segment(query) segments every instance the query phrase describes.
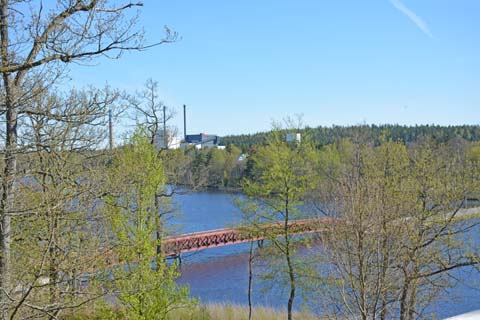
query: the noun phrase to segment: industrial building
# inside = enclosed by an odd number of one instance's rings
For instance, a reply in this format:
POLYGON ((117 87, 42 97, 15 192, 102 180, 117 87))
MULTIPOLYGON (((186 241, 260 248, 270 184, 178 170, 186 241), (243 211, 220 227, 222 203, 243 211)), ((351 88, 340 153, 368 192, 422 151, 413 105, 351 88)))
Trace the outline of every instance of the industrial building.
POLYGON ((199 133, 201 134, 186 135, 185 138, 185 142, 186 144, 195 145, 198 149, 204 148, 218 147, 220 141, 220 137, 216 135, 211 135, 203 133, 199 133))
POLYGON ((220 137, 216 135, 202 133, 198 134, 192 134, 188 135, 186 127, 187 122, 186 115, 186 106, 184 106, 184 135, 183 139, 176 136, 171 130, 166 128, 165 123, 164 124, 164 129, 158 131, 154 139, 154 142, 157 149, 171 149, 184 148, 190 145, 195 146, 196 149, 209 148, 215 147, 221 149, 225 147, 219 145, 220 141, 220 137), (166 137, 163 136, 166 134, 166 137))
POLYGON ((184 118, 184 139, 181 147, 185 147, 189 145, 194 145, 198 149, 215 147, 219 147, 220 137, 216 135, 202 133, 198 134, 187 134, 187 124, 186 107, 184 104, 183 108, 184 118))

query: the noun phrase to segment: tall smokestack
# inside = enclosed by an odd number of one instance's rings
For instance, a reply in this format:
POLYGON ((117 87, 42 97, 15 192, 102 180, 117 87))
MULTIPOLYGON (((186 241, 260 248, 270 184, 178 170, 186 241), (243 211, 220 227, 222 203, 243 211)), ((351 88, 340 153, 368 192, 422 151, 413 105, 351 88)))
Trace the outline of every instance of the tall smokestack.
POLYGON ((186 105, 183 105, 184 121, 184 139, 186 142, 187 138, 187 134, 186 121, 186 105))
POLYGON ((163 109, 163 130, 164 148, 167 149, 168 149, 168 141, 166 125, 166 107, 164 104, 163 109))
POLYGON ((110 110, 108 111, 109 123, 109 149, 112 150, 113 148, 114 143, 113 132, 113 123, 112 114, 112 110, 110 110))

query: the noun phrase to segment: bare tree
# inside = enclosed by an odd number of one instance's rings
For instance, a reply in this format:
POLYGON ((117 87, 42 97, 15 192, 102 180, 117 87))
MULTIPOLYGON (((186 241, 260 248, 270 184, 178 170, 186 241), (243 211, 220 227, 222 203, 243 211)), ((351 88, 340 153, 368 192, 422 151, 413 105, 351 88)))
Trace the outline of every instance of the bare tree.
POLYGON ((132 113, 131 115, 136 124, 144 127, 147 132, 151 144, 160 149, 168 149, 172 142, 176 132, 175 128, 170 125, 166 126, 175 115, 175 111, 171 108, 168 108, 160 99, 158 89, 158 82, 152 79, 148 79, 145 83, 143 90, 138 92, 134 95, 129 97, 129 103, 132 113))
POLYGON ((87 272, 105 263, 105 255, 108 250, 108 239, 101 212, 96 205, 98 198, 103 191, 102 175, 107 158, 100 148, 105 143, 107 110, 119 95, 114 92, 94 90, 85 91, 73 91, 65 95, 55 94, 39 96, 30 103, 31 110, 48 110, 50 116, 39 114, 24 115, 19 121, 29 124, 23 126, 20 142, 23 152, 18 159, 19 170, 22 174, 17 181, 15 212, 12 234, 16 240, 12 246, 12 255, 17 264, 11 271, 11 276, 16 286, 7 292, 11 307, 10 317, 43 317, 56 318, 63 310, 79 307, 101 296, 103 291, 93 285, 95 274, 89 275, 89 282, 79 285, 87 272))
POLYGON ((18 148, 19 131, 21 126, 20 117, 26 114, 36 114, 56 118, 46 110, 31 110, 30 106, 31 92, 39 94, 43 88, 37 85, 35 79, 51 80, 51 83, 62 74, 67 64, 73 62, 87 62, 99 56, 118 58, 125 50, 141 50, 163 43, 175 40, 176 34, 167 28, 164 40, 151 44, 145 44, 142 30, 137 28, 138 12, 128 17, 127 10, 141 7, 141 3, 126 2, 122 4, 111 4, 106 0, 75 1, 71 0, 59 0, 49 9, 43 8, 43 2, 17 1, 1 0, 0 5, 0 65, 2 96, 1 112, 5 122, 2 184, 0 200, 0 286, 2 290, 0 297, 1 319, 6 319, 10 303, 7 294, 12 288, 11 274, 12 270, 11 250, 12 242, 12 218, 15 214, 15 189, 17 181, 17 158, 23 151, 18 148))
POLYGON ((443 146, 423 143, 410 150, 400 143, 386 142, 375 148, 368 145, 343 142, 324 149, 322 162, 324 178, 319 192, 319 207, 324 214, 341 219, 341 223, 332 224, 327 232, 323 233, 324 253, 332 260, 328 267, 320 268, 323 277, 327 276, 329 286, 319 289, 331 288, 322 296, 335 307, 331 311, 338 313, 340 318, 382 319, 395 318, 412 320, 425 316, 424 311, 438 296, 440 291, 452 285, 451 271, 459 268, 474 267, 479 263, 478 250, 463 237, 478 224, 477 220, 462 213, 463 199, 477 187, 471 184, 472 179, 478 181, 478 168, 471 171, 474 166, 467 167, 461 157, 443 146))

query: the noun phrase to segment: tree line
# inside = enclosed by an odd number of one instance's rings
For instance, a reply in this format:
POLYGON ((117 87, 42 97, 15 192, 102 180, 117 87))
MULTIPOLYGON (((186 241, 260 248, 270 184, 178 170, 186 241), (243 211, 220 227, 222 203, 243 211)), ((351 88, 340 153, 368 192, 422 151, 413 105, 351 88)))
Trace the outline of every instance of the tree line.
MULTIPOLYGON (((426 138, 433 139, 440 143, 445 143, 454 139, 470 141, 480 141, 480 127, 477 125, 460 125, 452 126, 430 125, 419 125, 411 126, 386 124, 384 125, 373 125, 340 126, 334 125, 331 127, 303 128, 299 128, 298 132, 311 137, 318 146, 327 145, 338 142, 343 139, 353 138, 359 136, 363 137, 374 143, 375 145, 379 145, 384 138, 390 139, 394 141, 401 141, 407 144, 414 143, 426 138)), ((255 145, 260 145, 264 143, 269 133, 266 132, 252 134, 230 135, 222 137, 221 142, 226 145, 233 144, 240 148, 245 152, 255 145)))

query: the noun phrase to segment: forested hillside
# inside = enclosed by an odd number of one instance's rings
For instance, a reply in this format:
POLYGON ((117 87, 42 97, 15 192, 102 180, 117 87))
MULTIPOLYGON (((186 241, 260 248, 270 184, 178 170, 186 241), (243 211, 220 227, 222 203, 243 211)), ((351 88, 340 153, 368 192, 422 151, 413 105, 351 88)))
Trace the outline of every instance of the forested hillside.
MULTIPOLYGON (((340 126, 309 128, 298 130, 298 132, 311 136, 318 145, 327 145, 345 138, 352 138, 356 137, 366 141, 372 141, 378 145, 381 138, 396 141, 401 141, 407 144, 418 141, 427 136, 433 138, 436 142, 443 143, 455 138, 460 138, 469 141, 480 141, 480 126, 476 125, 443 126, 437 125, 419 125, 413 126, 391 125, 358 125, 356 126, 340 126)), ((223 145, 233 144, 239 147, 244 151, 248 150, 251 146, 261 144, 265 141, 267 133, 262 131, 261 133, 223 136, 221 141, 223 145)))

